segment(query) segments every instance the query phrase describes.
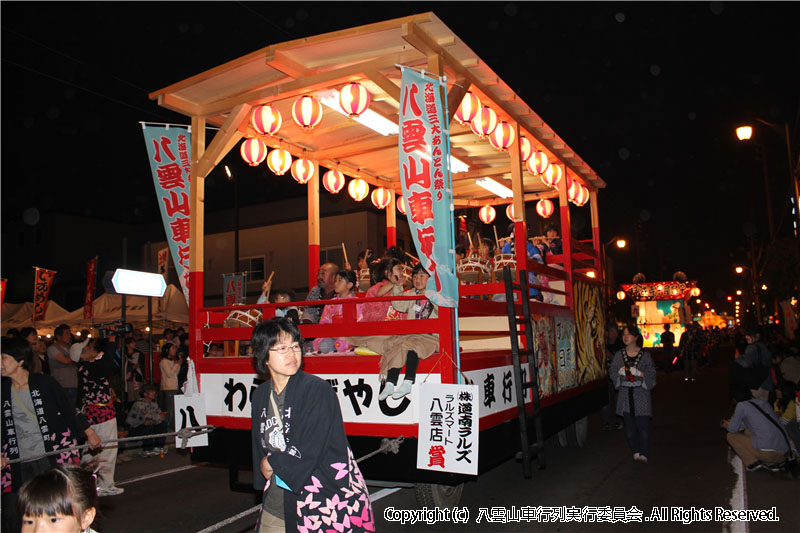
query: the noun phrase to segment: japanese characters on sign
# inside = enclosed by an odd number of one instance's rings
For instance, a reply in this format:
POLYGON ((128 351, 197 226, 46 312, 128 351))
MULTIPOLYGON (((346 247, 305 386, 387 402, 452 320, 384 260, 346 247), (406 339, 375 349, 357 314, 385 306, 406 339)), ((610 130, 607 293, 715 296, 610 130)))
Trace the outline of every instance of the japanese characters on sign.
MULTIPOLYGON (((174 404, 175 426, 177 430, 180 430, 189 427, 203 426, 207 424, 206 413, 206 404, 204 395, 200 394, 190 395, 186 394, 174 396, 174 404)), ((208 446, 208 434, 204 434, 189 437, 186 442, 186 446, 197 447, 208 446)), ((183 446, 183 437, 176 437, 176 446, 183 446)))
POLYGON ((190 244, 190 204, 189 187, 191 170, 188 131, 180 127, 143 126, 143 131, 154 180, 155 188, 168 242, 181 286, 188 304, 188 287, 190 244))
POLYGON ((167 275, 169 255, 169 248, 164 248, 157 251, 157 260, 158 264, 157 269, 157 273, 163 275, 166 280, 167 275))
POLYGON ((54 276, 56 272, 34 266, 35 270, 33 308, 33 316, 32 320, 34 324, 45 319, 47 306, 54 276))
POLYGON ((458 297, 458 285, 454 267, 454 255, 450 253, 453 244, 452 191, 449 160, 449 134, 441 96, 446 86, 441 80, 428 78, 413 70, 403 68, 402 76, 400 112, 399 159, 402 191, 413 238, 421 263, 431 275, 425 295, 438 306, 455 307, 458 297))
POLYGON ((419 393, 420 409, 418 431, 417 468, 421 469, 474 475, 478 474, 479 406, 479 385, 433 384, 421 384, 419 393))
MULTIPOLYGON (((479 388, 478 404, 480 417, 498 413, 510 409, 517 409, 516 389, 514 382, 513 365, 481 369, 464 372, 467 377, 479 388)), ((528 364, 523 364, 521 369, 523 381, 528 381, 528 364)), ((530 389, 526 389, 525 396, 525 403, 532 403, 532 394, 530 389)))
POLYGON ((555 317, 555 324, 557 351, 557 391, 562 391, 577 386, 577 375, 575 341, 575 324, 573 318, 563 317, 555 317))
POLYGON ((87 281, 83 315, 84 319, 91 319, 93 315, 93 303, 95 291, 97 256, 96 256, 88 262, 87 273, 87 281))
MULTIPOLYGON (((378 374, 314 374, 330 383, 338 398, 344 422, 373 423, 411 424, 416 422, 418 409, 414 399, 419 397, 418 392, 419 385, 415 384, 411 394, 397 401, 390 397, 379 402, 380 382, 378 374)), ((253 393, 263 380, 253 374, 214 374, 202 373, 200 377, 201 390, 206 398, 206 411, 208 416, 221 416, 243 418, 249 418, 251 413, 250 401, 253 393)), ((438 383, 440 378, 437 374, 430 374, 427 382, 438 383)))
POLYGON ((244 304, 245 302, 244 287, 246 283, 246 273, 236 273, 223 275, 223 283, 224 305, 228 306, 244 304))

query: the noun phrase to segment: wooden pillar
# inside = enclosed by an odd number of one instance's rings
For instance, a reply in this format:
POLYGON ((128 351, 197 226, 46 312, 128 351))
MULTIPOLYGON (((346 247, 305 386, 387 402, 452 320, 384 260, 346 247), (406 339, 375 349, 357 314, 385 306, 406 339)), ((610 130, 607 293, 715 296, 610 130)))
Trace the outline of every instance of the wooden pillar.
POLYGON ((191 120, 191 154, 190 211, 190 261, 188 287, 189 291, 189 330, 190 354, 200 370, 203 358, 203 345, 201 337, 202 323, 199 310, 203 307, 204 259, 204 186, 205 177, 199 170, 199 162, 204 154, 206 143, 206 121, 204 117, 193 116, 191 120))
POLYGON ((396 203, 396 194, 393 189, 389 189, 390 193, 390 202, 386 209, 387 248, 392 246, 396 246, 397 242, 396 203))
POLYGON ((313 161, 314 170, 312 178, 307 182, 308 208, 308 259, 309 291, 316 285, 317 274, 320 266, 320 222, 319 199, 319 166, 318 161, 313 161))
MULTIPOLYGON (((596 188, 595 189, 590 190, 590 210, 592 233, 592 240, 593 248, 597 256, 594 261, 595 268, 598 273, 602 271, 601 261, 602 257, 602 244, 600 236, 599 223, 599 207, 596 188)), ((601 275, 605 275, 604 271, 601 275)))
POLYGON ((523 269, 527 270, 527 234, 522 163, 519 146, 520 131, 518 123, 512 121, 511 125, 515 134, 515 139, 508 151, 510 158, 510 166, 512 177, 512 183, 514 218, 515 225, 514 234, 517 271, 523 269))
POLYGON ((569 203, 567 194, 566 175, 567 170, 565 165, 561 165, 564 176, 558 185, 560 217, 561 223, 561 232, 564 261, 564 270, 566 274, 565 287, 565 303, 570 309, 574 309, 573 302, 573 277, 572 254, 571 250, 572 242, 571 225, 569 207, 569 203))

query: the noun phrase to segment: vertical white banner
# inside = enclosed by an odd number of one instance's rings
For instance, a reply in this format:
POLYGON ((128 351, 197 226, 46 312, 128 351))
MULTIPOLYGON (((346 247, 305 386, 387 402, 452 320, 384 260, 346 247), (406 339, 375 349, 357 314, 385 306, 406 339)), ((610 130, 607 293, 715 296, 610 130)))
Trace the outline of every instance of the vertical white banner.
POLYGON ((474 475, 478 475, 479 441, 479 390, 477 385, 436 384, 423 383, 419 385, 420 395, 418 434, 417 468, 429 470, 474 475))
MULTIPOLYGON (((178 430, 189 427, 207 425, 205 398, 203 394, 195 394, 193 395, 178 395, 174 396, 175 429, 178 430)), ((192 437, 187 440, 186 446, 193 447, 197 447, 208 446, 208 433, 192 437)), ((182 447, 184 438, 176 437, 176 448, 182 447)))

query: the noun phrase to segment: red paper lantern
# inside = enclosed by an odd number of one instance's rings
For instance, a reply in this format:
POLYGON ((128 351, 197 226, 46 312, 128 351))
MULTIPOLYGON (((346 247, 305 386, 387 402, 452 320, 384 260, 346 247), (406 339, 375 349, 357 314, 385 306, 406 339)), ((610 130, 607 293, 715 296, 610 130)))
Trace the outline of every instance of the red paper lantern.
POLYGON ((514 128, 505 121, 503 121, 497 125, 495 129, 489 137, 490 143, 493 147, 499 151, 506 151, 512 144, 515 138, 514 128))
POLYGON ((291 174, 296 181, 301 184, 305 184, 310 180, 314 173, 315 168, 313 162, 303 158, 299 158, 292 163, 291 168, 291 174))
POLYGON ((336 194, 341 191, 345 183, 345 177, 339 170, 328 170, 323 176, 323 185, 325 189, 334 194, 336 194))
POLYGON ((240 151, 243 159, 251 166, 258 166, 267 156, 267 148, 264 142, 259 139, 253 139, 246 139, 241 145, 240 151))
POLYGON ((553 214, 554 210, 554 206, 553 202, 548 199, 540 199, 536 205, 536 210, 540 217, 545 218, 549 218, 553 214))
POLYGON ((362 201, 368 195, 369 191, 369 186, 366 181, 359 178, 355 178, 349 183, 348 188, 348 193, 354 200, 358 201, 362 201))
POLYGON ((691 296, 696 297, 700 295, 701 294, 701 290, 699 288, 695 287, 693 288, 692 288, 690 292, 691 296))
POLYGON ((291 168, 292 162, 292 156, 288 150, 277 148, 279 149, 272 150, 267 157, 267 164, 271 171, 276 175, 283 175, 291 168))
POLYGON ((496 216, 496 212, 494 208, 490 205, 484 205, 479 211, 479 217, 481 221, 485 224, 491 224, 495 220, 496 216))
POLYGON ((251 116, 251 124, 253 128, 261 134, 274 135, 280 128, 282 124, 282 117, 277 108, 268 104, 256 107, 251 116))
POLYGON ((513 204, 508 204, 507 208, 506 209, 506 215, 509 220, 514 221, 514 208, 513 204))
POLYGON ((371 200, 373 204, 379 209, 384 209, 388 206, 391 201, 391 195, 390 191, 383 187, 379 187, 374 189, 371 195, 371 200))
POLYGON ((534 176, 541 176, 547 171, 550 166, 548 155, 541 151, 536 151, 531 154, 527 160, 527 168, 534 176))
POLYGON ((292 107, 292 116, 295 122, 303 129, 312 129, 321 122, 323 112, 322 105, 316 98, 309 95, 304 95, 295 101, 292 107))
POLYGON ((626 299, 626 292, 622 290, 621 290, 616 293, 616 296, 619 301, 626 299))
MULTIPOLYGON (((572 183, 569 183, 568 184, 567 194, 568 200, 574 203, 578 203, 576 201, 580 193, 580 184, 576 181, 573 180, 572 183)), ((568 174, 567 178, 569 182, 571 179, 568 174)))
POLYGON ((563 177, 563 171, 560 166, 555 164, 551 164, 541 176, 540 174, 540 178, 545 185, 555 188, 560 182, 563 177))
POLYGON ((471 92, 469 90, 462 100, 455 114, 455 118, 460 124, 464 125, 471 122, 475 117, 480 109, 481 103, 478 97, 471 92))
POLYGON ((404 198, 400 195, 397 199, 396 206, 397 206, 397 210, 405 216, 407 212, 405 206, 404 198))
POLYGON ((582 206, 586 204, 586 203, 589 199, 589 192, 588 188, 583 185, 580 185, 580 193, 578 198, 577 203, 578 206, 582 206))
POLYGON ((369 107, 370 101, 370 94, 360 83, 352 82, 342 88, 339 94, 339 102, 343 111, 352 117, 358 117, 369 107))
POLYGON ((523 162, 527 162, 530 158, 533 152, 533 146, 530 140, 524 136, 520 136, 520 152, 521 158, 523 162))
POLYGON ((482 138, 484 138, 492 134, 497 126, 497 115, 492 109, 487 106, 483 106, 473 119, 470 126, 473 132, 482 138))

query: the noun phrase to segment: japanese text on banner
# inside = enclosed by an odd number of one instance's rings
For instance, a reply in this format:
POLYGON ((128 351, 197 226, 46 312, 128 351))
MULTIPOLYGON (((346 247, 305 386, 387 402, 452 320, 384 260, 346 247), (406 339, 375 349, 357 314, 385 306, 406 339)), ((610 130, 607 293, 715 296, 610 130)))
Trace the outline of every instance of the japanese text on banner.
POLYGON ((452 193, 449 160, 449 138, 441 95, 446 87, 440 80, 428 78, 410 69, 403 69, 402 76, 400 115, 399 160, 402 190, 412 234, 421 263, 431 275, 425 295, 438 306, 455 307, 458 297, 458 284, 454 269, 454 260, 451 251, 453 239, 452 193))
POLYGON ((180 283, 187 301, 189 300, 188 286, 190 247, 190 201, 189 186, 191 173, 189 136, 188 131, 180 127, 145 126, 143 131, 154 180, 155 188, 170 249, 180 283))
POLYGON ((52 286, 54 275, 57 272, 37 267, 35 267, 35 280, 33 304, 33 316, 32 320, 34 324, 39 321, 45 320, 46 312, 49 298, 49 294, 52 286))
POLYGON ((226 306, 245 304, 244 287, 246 274, 242 273, 237 274, 229 274, 223 276, 224 304, 226 306))
POLYGON ((87 273, 87 281, 83 315, 84 319, 91 319, 93 316, 93 303, 95 291, 96 275, 97 255, 88 262, 87 273))
POLYGON ((437 471, 477 475, 478 471, 479 410, 478 404, 479 392, 477 385, 435 384, 420 384, 420 405, 418 431, 417 468, 437 471))

